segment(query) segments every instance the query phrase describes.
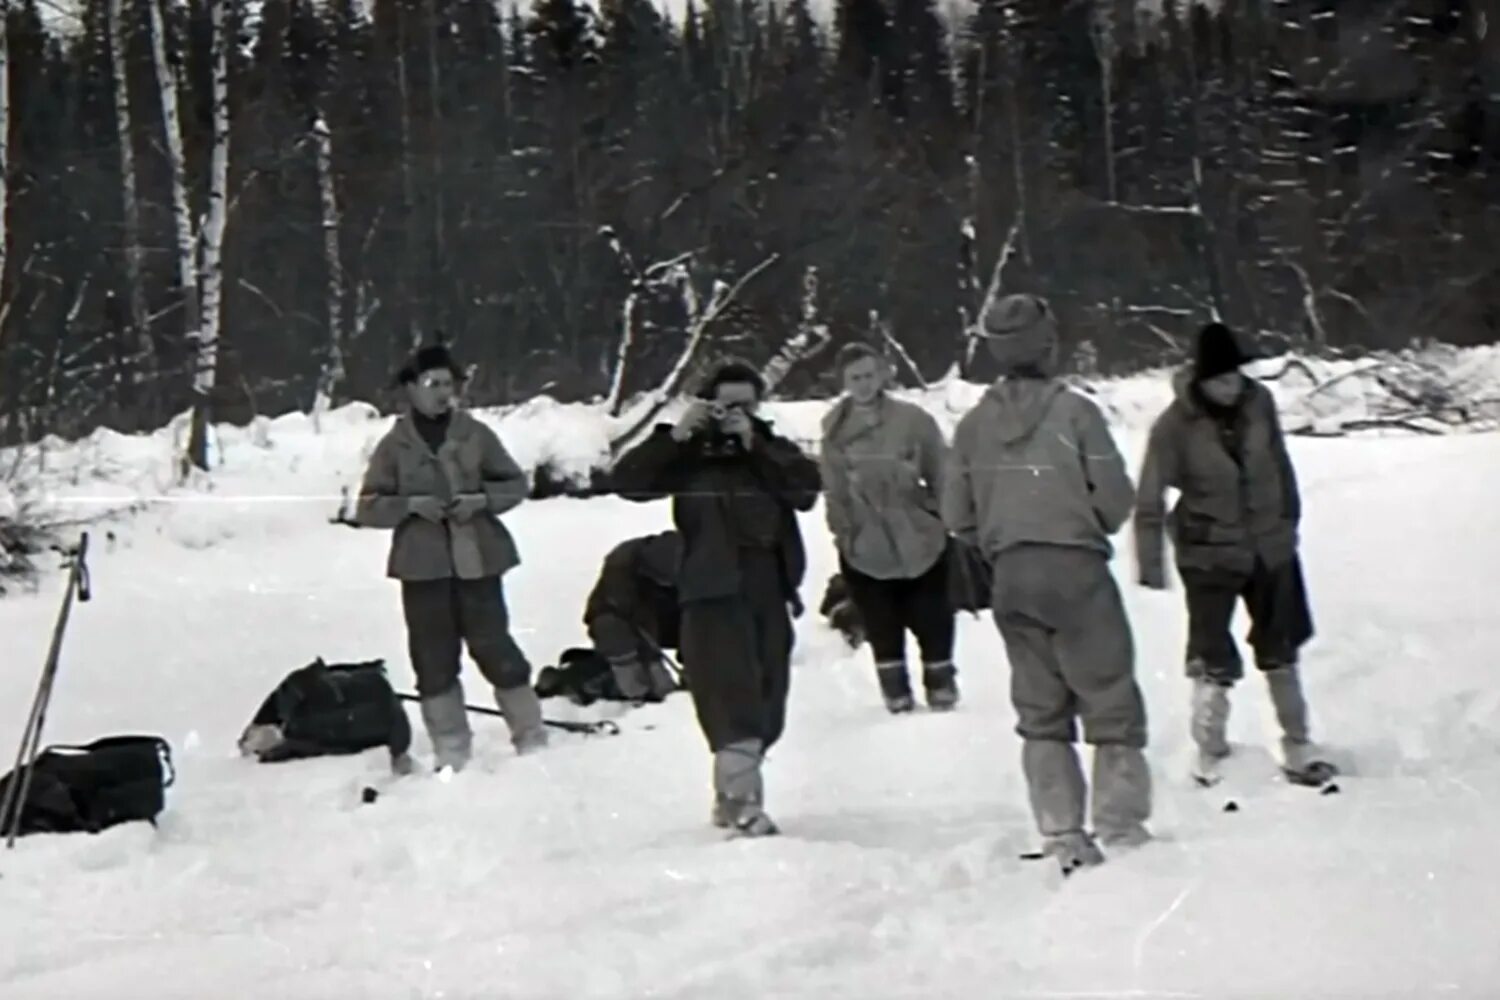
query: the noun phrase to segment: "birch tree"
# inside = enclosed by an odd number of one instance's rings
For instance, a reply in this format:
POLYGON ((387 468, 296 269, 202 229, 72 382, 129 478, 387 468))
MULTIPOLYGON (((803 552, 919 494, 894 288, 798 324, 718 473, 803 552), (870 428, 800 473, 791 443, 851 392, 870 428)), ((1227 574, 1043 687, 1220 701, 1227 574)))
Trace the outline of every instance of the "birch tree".
POLYGON ((9 37, 8 25, 10 9, 9 0, 0 0, 0 341, 3 341, 4 322, 8 308, 8 300, 5 296, 5 279, 9 240, 8 209, 9 147, 9 37))
POLYGON ((153 370, 154 349, 148 330, 140 224, 140 209, 133 141, 133 118, 127 71, 128 31, 123 0, 108 0, 108 40, 113 86, 114 109, 119 148, 123 230, 122 234, 128 314, 128 337, 135 341, 137 363, 131 367, 136 394, 133 403, 143 410, 137 416, 144 422, 154 418, 153 408, 140 394, 153 370))
POLYGON ((312 128, 316 155, 325 261, 327 266, 327 303, 328 337, 327 354, 320 374, 313 412, 315 423, 322 412, 331 406, 338 386, 344 377, 343 324, 344 274, 339 243, 339 236, 341 220, 333 169, 333 141, 331 131, 324 116, 320 113, 315 116, 312 128))
POLYGON ((200 277, 203 311, 197 344, 192 388, 193 408, 187 460, 199 469, 208 469, 207 436, 211 398, 215 386, 222 315, 223 266, 222 255, 228 208, 228 171, 230 147, 230 114, 228 88, 228 51, 231 39, 225 0, 211 0, 212 48, 212 112, 213 134, 210 168, 208 206, 203 231, 200 277))
POLYGON ((152 52, 169 166, 172 208, 176 246, 177 279, 181 303, 183 337, 189 344, 198 340, 200 319, 197 271, 197 234, 188 199, 187 166, 182 124, 179 111, 179 85, 175 66, 168 58, 166 22, 162 7, 173 0, 148 0, 152 52))

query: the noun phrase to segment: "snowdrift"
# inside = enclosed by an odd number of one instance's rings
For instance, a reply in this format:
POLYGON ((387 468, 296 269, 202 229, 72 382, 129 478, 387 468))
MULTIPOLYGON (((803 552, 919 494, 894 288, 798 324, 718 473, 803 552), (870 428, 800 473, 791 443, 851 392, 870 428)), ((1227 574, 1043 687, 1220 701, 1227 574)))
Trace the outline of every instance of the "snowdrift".
MULTIPOLYGON (((187 413, 153 434, 129 437, 104 429, 71 443, 52 436, 32 447, 0 451, 0 519, 8 508, 26 507, 31 515, 66 523, 155 504, 192 504, 203 511, 271 504, 314 508, 332 518, 355 490, 372 448, 396 418, 359 401, 316 416, 294 411, 275 418, 260 417, 247 426, 217 425, 211 431, 211 473, 180 484, 177 464, 187 436, 187 413)), ((1277 397, 1288 432, 1295 434, 1333 436, 1361 433, 1439 434, 1491 429, 1500 424, 1500 346, 1462 350, 1437 346, 1410 352, 1337 361, 1291 356, 1260 361, 1250 369, 1277 397)), ((600 403, 561 403, 545 395, 516 406, 474 411, 495 429, 543 495, 589 495, 591 479, 609 466, 611 442, 637 422, 650 401, 638 400, 613 419, 600 403)), ((1122 378, 1074 380, 1099 402, 1117 430, 1132 435, 1144 430, 1171 398, 1168 370, 1154 370, 1122 378)), ((947 435, 983 392, 985 386, 951 379, 926 389, 898 393, 931 411, 947 435)), ((769 402, 765 410, 780 430, 811 450, 817 449, 820 423, 830 400, 769 402)), ((669 404, 656 419, 674 419, 682 403, 669 404)), ((205 524, 200 531, 211 537, 218 529, 205 524)))

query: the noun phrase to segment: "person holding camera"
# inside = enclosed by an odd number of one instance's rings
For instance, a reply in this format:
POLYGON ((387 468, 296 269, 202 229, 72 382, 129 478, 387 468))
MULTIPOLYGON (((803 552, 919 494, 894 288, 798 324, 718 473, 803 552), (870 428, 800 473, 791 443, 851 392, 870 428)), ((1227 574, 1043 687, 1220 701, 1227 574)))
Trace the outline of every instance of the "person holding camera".
POLYGON ((512 636, 501 577, 521 563, 515 542, 498 517, 523 501, 529 493, 527 478, 491 429, 456 405, 462 374, 446 348, 433 346, 420 349, 397 377, 411 405, 376 446, 362 480, 354 521, 361 526, 394 530, 386 574, 399 581, 420 708, 439 768, 462 769, 470 758, 472 738, 460 676, 462 647, 465 643, 495 695, 518 754, 538 749, 548 744, 540 703, 531 686, 531 664, 512 636))
POLYGON ((765 810, 762 766, 766 753, 783 736, 794 634, 792 618, 803 611, 798 592, 806 570, 805 548, 795 512, 812 509, 822 488, 818 464, 756 415, 765 384, 757 371, 742 362, 721 363, 675 425, 659 424, 645 440, 618 460, 613 471, 613 492, 636 503, 672 497, 672 515, 683 544, 677 587, 682 611, 679 648, 698 722, 713 755, 714 824, 754 837, 778 832, 765 810))
POLYGON ((886 391, 890 365, 871 347, 860 342, 844 346, 835 360, 847 393, 824 417, 821 461, 826 490, 824 511, 839 554, 839 572, 860 614, 874 655, 877 681, 887 710, 894 714, 913 711, 915 705, 906 659, 906 633, 914 634, 921 651, 927 706, 938 711, 955 708, 959 697, 954 663, 955 615, 950 596, 949 535, 941 517, 938 495, 947 448, 936 419, 916 405, 892 398, 886 391))

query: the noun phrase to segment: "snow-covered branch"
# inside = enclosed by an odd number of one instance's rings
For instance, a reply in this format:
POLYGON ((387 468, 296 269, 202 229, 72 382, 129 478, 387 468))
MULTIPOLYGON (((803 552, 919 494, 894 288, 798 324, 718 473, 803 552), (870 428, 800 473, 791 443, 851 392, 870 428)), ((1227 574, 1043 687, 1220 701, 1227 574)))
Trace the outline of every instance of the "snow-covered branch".
POLYGON ((630 446, 643 429, 647 428, 671 398, 678 394, 708 329, 735 300, 747 284, 777 261, 781 255, 773 253, 740 276, 732 285, 715 279, 707 306, 700 306, 700 300, 686 264, 678 263, 672 266, 670 280, 678 286, 687 320, 687 335, 681 354, 661 383, 647 395, 639 418, 635 419, 624 432, 612 438, 612 450, 617 454, 630 446))
POLYGON ((895 353, 909 370, 919 387, 925 390, 930 387, 914 360, 894 334, 889 321, 881 316, 878 311, 872 309, 869 314, 872 332, 887 345, 887 349, 895 353))
MULTIPOLYGON (((630 286, 621 308, 621 331, 605 404, 610 416, 618 416, 623 402, 623 390, 628 359, 636 341, 636 312, 642 295, 671 284, 677 280, 679 269, 685 269, 696 255, 696 251, 688 251, 667 260, 652 263, 643 272, 637 268, 633 258, 612 226, 603 226, 599 233, 608 243, 620 262, 622 269, 630 280, 630 286)), ((696 296, 692 306, 696 310, 696 296)))
POLYGON ((793 335, 785 341, 762 370, 766 394, 772 393, 794 366, 821 353, 831 343, 831 333, 826 325, 818 322, 818 280, 816 267, 809 265, 804 274, 799 323, 793 335))

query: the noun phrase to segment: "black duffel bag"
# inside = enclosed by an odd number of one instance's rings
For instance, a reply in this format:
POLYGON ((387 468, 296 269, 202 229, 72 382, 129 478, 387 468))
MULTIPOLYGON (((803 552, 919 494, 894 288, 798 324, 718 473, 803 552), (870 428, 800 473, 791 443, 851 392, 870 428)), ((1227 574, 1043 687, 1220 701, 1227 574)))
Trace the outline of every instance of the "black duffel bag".
POLYGON ((267 763, 319 756, 356 754, 375 747, 388 747, 393 760, 404 756, 410 748, 412 733, 406 712, 391 684, 381 659, 352 663, 327 664, 321 658, 287 675, 261 706, 239 741, 241 752, 267 763))
MULTIPOLYGON (((157 736, 123 735, 103 738, 86 745, 50 745, 36 756, 20 815, 19 834, 88 832, 95 833, 129 821, 154 821, 165 807, 165 790, 176 780, 168 741, 157 736)), ((20 780, 24 786, 24 770, 0 778, 0 802, 10 781, 20 780)))

